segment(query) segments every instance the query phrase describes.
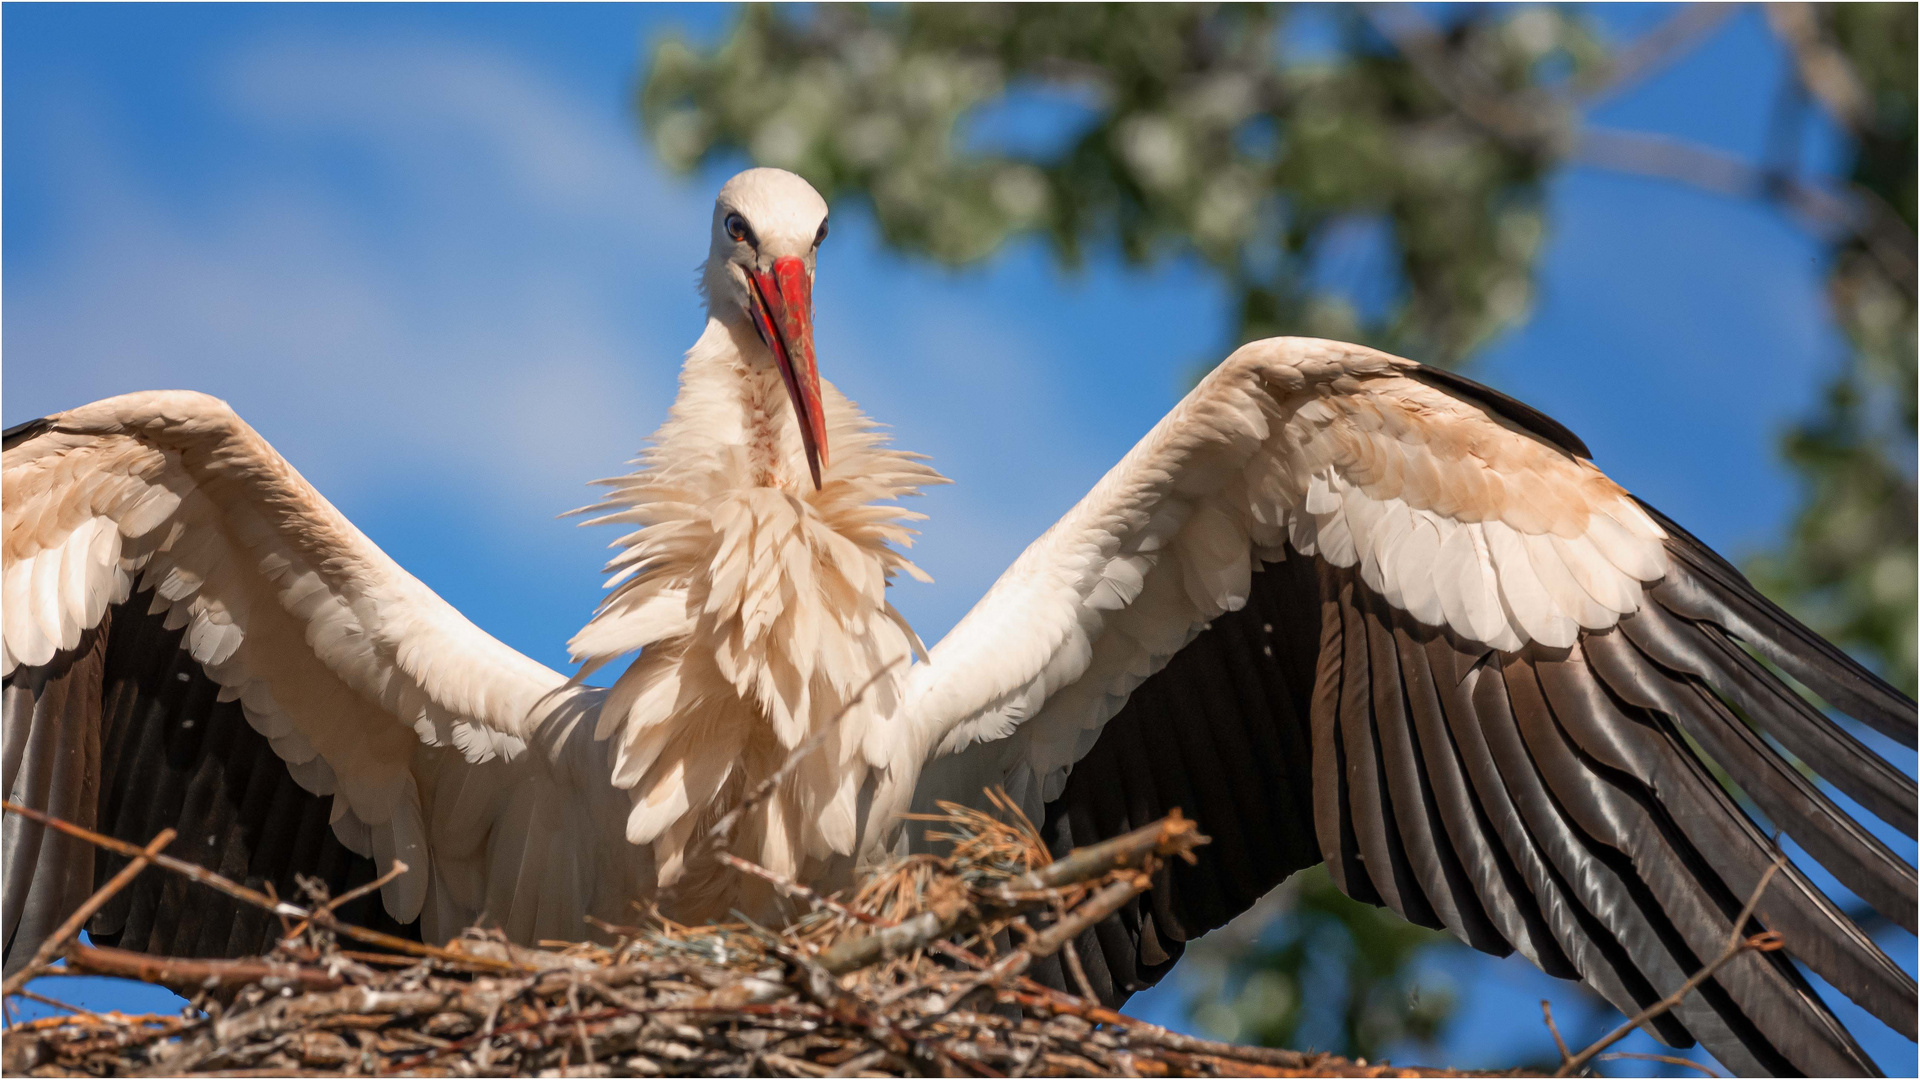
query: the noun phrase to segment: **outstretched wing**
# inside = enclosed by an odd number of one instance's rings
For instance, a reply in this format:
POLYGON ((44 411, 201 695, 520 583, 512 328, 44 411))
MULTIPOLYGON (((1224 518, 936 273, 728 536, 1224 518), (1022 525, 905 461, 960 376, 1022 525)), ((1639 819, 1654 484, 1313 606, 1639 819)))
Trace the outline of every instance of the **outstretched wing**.
MULTIPOLYGON (((1031 546, 913 676, 910 713, 935 753, 916 798, 973 798, 983 784, 1005 784, 1060 848, 1100 839, 1180 807, 1216 839, 1200 859, 1081 942, 1092 975, 1116 999, 1157 980, 1187 941, 1233 917, 1293 871, 1323 860, 1343 890, 1498 955, 1518 950, 1550 973, 1584 980, 1629 1014, 1668 994, 1724 946, 1740 908, 1778 851, 1769 830, 1783 830, 1877 911, 1913 931, 1915 872, 1843 810, 1808 771, 1912 836, 1916 787, 1781 679, 1783 671, 1832 706, 1914 746, 1914 704, 1766 601, 1733 568, 1594 469, 1578 439, 1535 411, 1464 379, 1357 346, 1298 338, 1248 344, 1212 373, 1061 521, 1031 546)), ((1785 955, 1769 954, 1731 966, 1659 1023, 1660 1036, 1681 1046, 1696 1038, 1737 1071, 1856 1073, 1873 1068, 1785 955)), ((1757 921, 1784 934, 1792 956, 1911 1039, 1915 984, 1797 868, 1787 867, 1759 903, 1757 921)))
MULTIPOLYGON (((646 865, 593 866, 610 772, 583 719, 599 697, 482 632, 369 541, 221 401, 193 392, 126 394, 9 430, 4 455, 4 561, 0 643, 5 675, 5 789, 12 800, 143 843, 165 825, 180 829, 175 853, 293 893, 295 872, 324 877, 337 889, 403 860, 411 869, 382 890, 385 916, 442 937, 483 916, 526 938, 538 932, 579 936, 584 912, 618 909, 646 865)), ((5 821, 4 930, 9 971, 85 896, 113 861, 11 815, 5 821)), ((258 951, 264 930, 217 906, 210 892, 148 875, 90 926, 101 937, 137 947, 204 953, 258 951)), ((615 836, 626 809, 623 796, 610 802, 615 836)), ((598 857, 624 858, 621 844, 598 857)))

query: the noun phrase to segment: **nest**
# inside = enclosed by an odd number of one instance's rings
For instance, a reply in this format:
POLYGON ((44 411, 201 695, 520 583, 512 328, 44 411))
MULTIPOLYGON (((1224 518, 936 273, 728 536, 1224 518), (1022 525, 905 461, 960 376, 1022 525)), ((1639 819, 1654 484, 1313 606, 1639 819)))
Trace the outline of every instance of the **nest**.
POLYGON ((73 943, 86 906, 6 989, 24 995, 25 975, 68 972, 117 975, 165 985, 192 999, 179 1016, 71 1013, 11 1026, 4 1035, 4 1068, 11 1075, 511 1075, 1000 1076, 1433 1075, 1317 1055, 1204 1041, 1124 1016, 1091 999, 1072 939, 1144 891, 1159 861, 1187 857, 1207 839, 1179 815, 1053 861, 1029 823, 1003 801, 1001 817, 950 804, 931 829, 951 845, 946 856, 910 856, 867 875, 850 898, 828 898, 723 851, 715 855, 739 871, 768 879, 807 913, 779 930, 744 922, 688 928, 652 914, 637 927, 599 926, 612 945, 548 943, 529 949, 477 929, 441 948, 392 938, 335 920, 331 911, 354 894, 304 907, 268 897, 157 852, 166 836, 144 850, 27 811, 48 825, 137 856, 126 872, 95 896, 100 902, 151 862, 276 911, 287 931, 272 955, 246 960, 174 960, 73 943), (1026 977, 1035 960, 1058 953, 1082 994, 1062 993, 1026 977))

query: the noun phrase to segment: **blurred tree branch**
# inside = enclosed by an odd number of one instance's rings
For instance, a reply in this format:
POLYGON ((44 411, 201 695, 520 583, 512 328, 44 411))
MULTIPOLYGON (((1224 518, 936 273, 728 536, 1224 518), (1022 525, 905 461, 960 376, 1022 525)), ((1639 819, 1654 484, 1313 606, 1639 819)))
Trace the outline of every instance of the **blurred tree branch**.
POLYGON ((1615 54, 1604 68, 1604 80, 1597 85, 1581 88, 1581 103, 1589 108, 1613 99, 1684 56, 1721 28, 1726 21, 1740 10, 1740 5, 1732 3, 1703 3, 1686 3, 1663 23, 1639 37, 1615 54))
MULTIPOLYGON (((1470 56, 1449 60, 1440 35, 1414 4, 1371 5, 1370 18, 1432 85, 1485 130, 1522 148, 1551 153, 1557 159, 1678 182, 1730 197, 1769 199, 1798 216, 1819 235, 1850 234, 1864 242, 1892 279, 1911 295, 1915 290, 1914 232, 1874 189, 1854 183, 1836 191, 1787 171, 1751 165, 1735 156, 1679 139, 1580 123, 1578 112, 1676 57, 1675 49, 1694 45, 1736 8, 1721 4, 1692 4, 1640 39, 1615 62, 1596 66, 1610 75, 1587 94, 1534 90, 1535 101, 1489 96, 1470 56)), ((1767 5, 1769 23, 1788 41, 1802 83, 1856 135, 1868 119, 1865 93, 1844 54, 1818 38, 1814 10, 1807 4, 1767 5)))
MULTIPOLYGON (((1281 7, 1197 5, 1081 6, 939 5, 878 8, 749 9, 726 42, 706 56, 675 40, 658 46, 639 102, 658 151, 679 168, 737 151, 802 172, 829 196, 866 200, 889 244, 955 264, 983 258, 1017 235, 1044 237, 1067 266, 1109 243, 1134 263, 1190 254, 1215 269, 1234 300, 1240 338, 1286 332, 1362 338, 1432 362, 1455 363, 1526 313, 1543 226, 1543 182, 1555 160, 1549 148, 1505 139, 1472 122, 1350 8, 1329 14, 1338 44, 1327 57, 1286 63, 1275 48, 1290 15, 1281 7), (1010 100, 1073 120, 1065 132, 1037 147, 998 145, 977 135, 979 112, 1010 100), (1388 239, 1364 289, 1328 280, 1330 256, 1362 252, 1374 234, 1388 239)), ((1446 63, 1469 53, 1488 100, 1531 109, 1542 81, 1582 77, 1601 52, 1579 23, 1549 8, 1467 18, 1434 47, 1446 63)))
POLYGON ((1774 32, 1790 49, 1800 82, 1829 110, 1835 120, 1856 136, 1870 129, 1875 121, 1873 104, 1847 56, 1822 31, 1819 15, 1813 4, 1784 2, 1764 6, 1767 20, 1774 32))
POLYGON ((1792 5, 1768 8, 1769 23, 1793 55, 1795 77, 1851 136, 1850 189, 1863 193, 1871 226, 1831 241, 1828 286, 1830 304, 1853 348, 1811 415, 1785 433, 1782 449, 1802 481, 1803 502, 1785 546, 1755 561, 1755 579, 1828 637, 1879 660, 1889 679, 1913 694, 1916 680, 1916 523, 1915 460, 1916 407, 1915 210, 1916 182, 1916 9, 1909 4, 1792 5))

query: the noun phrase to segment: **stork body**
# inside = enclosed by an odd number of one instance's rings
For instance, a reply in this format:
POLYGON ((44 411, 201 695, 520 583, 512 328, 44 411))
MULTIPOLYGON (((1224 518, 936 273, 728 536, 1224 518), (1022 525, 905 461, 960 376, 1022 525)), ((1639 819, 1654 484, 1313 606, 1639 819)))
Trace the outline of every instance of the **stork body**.
POLYGON ((919 641, 887 600, 886 585, 897 570, 919 574, 890 544, 906 540, 905 510, 876 509, 940 478, 913 456, 892 450, 853 405, 824 383, 825 427, 836 453, 816 490, 808 476, 785 388, 775 372, 748 357, 766 347, 715 320, 689 355, 679 399, 637 473, 611 483, 600 521, 638 526, 611 567, 622 576, 613 595, 571 645, 589 668, 640 650, 600 708, 596 735, 613 741, 613 781, 634 799, 625 837, 651 849, 670 915, 690 921, 724 916, 731 908, 773 917, 758 882, 707 859, 688 867, 690 848, 806 741, 831 724, 836 728, 741 825, 734 849, 779 873, 823 884, 844 884, 858 848, 882 842, 884 815, 862 820, 862 809, 877 803, 903 810, 914 779, 898 718, 908 666, 919 641))
MULTIPOLYGON (((1606 478, 1567 429, 1484 386, 1359 346, 1301 338, 1253 342, 1232 354, 1018 560, 930 654, 886 599, 916 518, 898 500, 940 480, 817 375, 810 293, 827 207, 797 176, 752 169, 721 190, 702 284, 710 313, 666 425, 590 514, 621 529, 607 599, 570 645, 582 672, 571 680, 495 642, 393 563, 220 401, 179 391, 124 395, 10 430, 5 461, 5 785, 10 797, 139 842, 173 824, 223 873, 289 887, 296 871, 348 886, 399 858, 411 866, 364 916, 437 940, 479 921, 521 940, 583 936, 588 917, 621 923, 649 903, 676 920, 787 914, 776 896, 712 858, 712 827, 791 763, 733 831, 731 850, 824 890, 900 845, 908 805, 1006 788, 1060 852, 1183 809, 1216 838, 1199 864, 1169 868, 1154 889, 1081 939, 1093 984, 1113 1002, 1163 976, 1187 941, 1230 919, 1295 870, 1323 861, 1347 893, 1591 986, 1629 1013, 1672 991, 1720 944, 1779 848, 1735 800, 1746 798, 1862 899, 1912 932, 1916 874, 1800 771, 1816 772, 1865 810, 1914 834, 1915 785, 1778 678, 1777 667, 1845 713, 1913 746, 1914 704, 1780 611, 1696 540, 1606 478), (638 653, 606 690, 581 679, 638 653)), ((1675 1046, 1698 1039, 1739 1072, 1861 1072, 1872 1066, 1793 963, 1772 953, 1730 968, 1654 1025, 1675 1046)), ((1915 985, 1799 868, 1788 867, 1754 912, 1810 970, 1912 1038, 1915 985)), ((273 929, 147 877, 93 918, 95 938, 172 953, 259 952, 273 929)), ((84 849, 7 818, 5 944, 14 965, 111 869, 84 849)))
POLYGON ((898 570, 922 576, 896 549, 912 535, 901 523, 919 515, 886 506, 941 478, 914 455, 893 450, 860 411, 817 375, 812 349, 810 282, 827 208, 802 180, 777 170, 753 170, 728 183, 716 203, 710 256, 703 276, 710 321, 686 359, 677 403, 634 474, 613 482, 594 522, 633 525, 612 564, 614 593, 571 644, 586 671, 637 651, 641 655, 615 683, 597 718, 596 737, 613 741, 614 783, 632 794, 627 841, 650 848, 669 914, 688 921, 722 917, 734 908, 772 919, 776 914, 764 886, 692 851, 713 826, 812 737, 835 727, 768 798, 753 807, 738 833, 740 851, 778 873, 821 883, 845 883, 858 847, 875 845, 882 830, 861 819, 863 804, 902 809, 912 791, 912 752, 899 737, 900 690, 919 640, 887 600, 886 586, 898 570))

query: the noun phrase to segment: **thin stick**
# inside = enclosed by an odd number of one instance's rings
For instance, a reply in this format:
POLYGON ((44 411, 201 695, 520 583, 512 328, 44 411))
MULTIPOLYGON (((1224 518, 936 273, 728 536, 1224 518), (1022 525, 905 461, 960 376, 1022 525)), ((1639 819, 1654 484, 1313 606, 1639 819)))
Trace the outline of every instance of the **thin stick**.
POLYGON ((115 1015, 103 1014, 22 988, 13 992, 13 995, 66 1011, 73 1014, 102 1022, 124 1026, 133 1026, 130 1022, 115 1015))
POLYGON ((173 828, 165 828, 143 849, 136 849, 133 860, 77 908, 40 946, 30 961, 0 985, 0 996, 13 994, 21 990, 28 981, 40 973, 65 948, 67 943, 97 911, 144 870, 159 851, 174 840, 177 834, 173 828))
POLYGON ((1191 863, 1195 860, 1191 849, 1211 842, 1209 838, 1199 833, 1194 821, 1184 818, 1176 807, 1160 820, 1103 842, 1076 849, 1064 857, 1007 883, 1009 889, 1042 891, 1088 880, 1108 871, 1138 867, 1151 857, 1163 858, 1177 856, 1191 863))
POLYGON ((1035 960, 1051 955, 1072 939, 1149 888, 1152 880, 1147 873, 1137 872, 1107 885, 1085 900, 1059 921, 1032 936, 1001 959, 962 982, 931 1015, 939 1016, 952 1011, 970 994, 988 984, 1003 984, 1024 976, 1035 960))
MULTIPOLYGON (((286 915, 276 912, 275 915, 282 927, 283 938, 292 936, 292 922, 286 915)), ((266 896, 275 903, 279 902, 277 890, 271 880, 265 880, 262 885, 266 896)))
MULTIPOLYGON (((407 872, 411 868, 404 862, 396 859, 388 872, 327 902, 322 909, 329 913, 337 911, 343 905, 375 891, 407 872)), ((291 944, 294 938, 308 927, 310 919, 294 925, 284 933, 281 943, 283 947, 291 944)))
POLYGON ((1559 1059, 1563 1065, 1571 1059, 1571 1053, 1556 1025, 1552 1014, 1550 1001, 1542 998, 1540 1002, 1546 1025, 1551 1033, 1559 1053, 1559 1059))
MULTIPOLYGON (((817 958, 823 969, 835 975, 858 969, 888 957, 910 953, 973 924, 982 914, 971 902, 984 902, 1009 912, 1056 901, 1060 887, 1080 884, 1116 871, 1145 866, 1161 856, 1190 855, 1192 848, 1208 840, 1176 810, 1161 820, 1092 847, 1075 850, 1066 857, 996 888, 959 891, 936 899, 927 910, 871 935, 837 944, 817 958)), ((1063 943, 1150 886, 1150 878, 1142 872, 1105 887, 996 967, 994 978, 1005 979, 1022 973, 1035 958, 1053 954, 1063 943), (1026 958, 1016 970, 1005 966, 1019 956, 1026 958)))
POLYGON ((1652 1061, 1691 1068, 1699 1071, 1710 1077, 1719 1078, 1723 1075, 1703 1064, 1689 1059, 1669 1055, 1633 1052, 1616 1052, 1602 1055, 1597 1060, 1603 1061, 1627 1059, 1652 1061))
POLYGON ((828 973, 837 975, 856 970, 890 957, 911 953, 956 931, 962 919, 969 914, 972 906, 966 890, 956 889, 936 898, 926 911, 866 936, 837 944, 818 956, 818 963, 828 973))
MULTIPOLYGON (((278 901, 192 863, 163 854, 152 854, 151 863, 257 907, 296 919, 311 919, 349 937, 393 951, 463 963, 521 971, 520 966, 424 944, 335 920, 330 912, 313 912, 285 901, 278 901)), ((101 847, 134 857, 147 855, 141 848, 9 801, 0 803, 0 808, 101 847)))
POLYGON ((1066 967, 1083 997, 1090 1001, 1100 1000, 1089 980, 1073 940, 1069 939, 1064 944, 1061 951, 1066 967))
POLYGON ((1023 974, 1033 960, 1050 955, 1101 920, 1112 914, 1127 902, 1151 888, 1151 877, 1145 873, 1136 873, 1107 885, 1076 907, 1066 916, 1035 935, 997 965, 995 969, 1010 969, 1012 974, 1023 974))
POLYGON ((804 900, 817 907, 823 907, 851 920, 872 925, 880 925, 883 921, 876 916, 861 912, 778 873, 731 853, 722 852, 719 857, 722 862, 740 871, 767 881, 787 895, 804 900))
POLYGON ((404 862, 396 859, 388 872, 329 901, 324 906, 325 910, 333 912, 343 905, 380 889, 386 884, 406 873, 411 868, 404 862))
POLYGON ((1739 956, 1751 951, 1774 951, 1784 946, 1784 938, 1776 931, 1767 931, 1744 938, 1742 932, 1774 875, 1785 865, 1788 856, 1782 851, 1770 864, 1734 922, 1727 947, 1720 955, 1689 978, 1671 994, 1643 1010, 1560 1066, 1554 1075, 1560 1077, 1575 1075, 1604 1050, 1655 1018, 1674 1008, 1690 993, 1712 977, 1721 968, 1739 956))

